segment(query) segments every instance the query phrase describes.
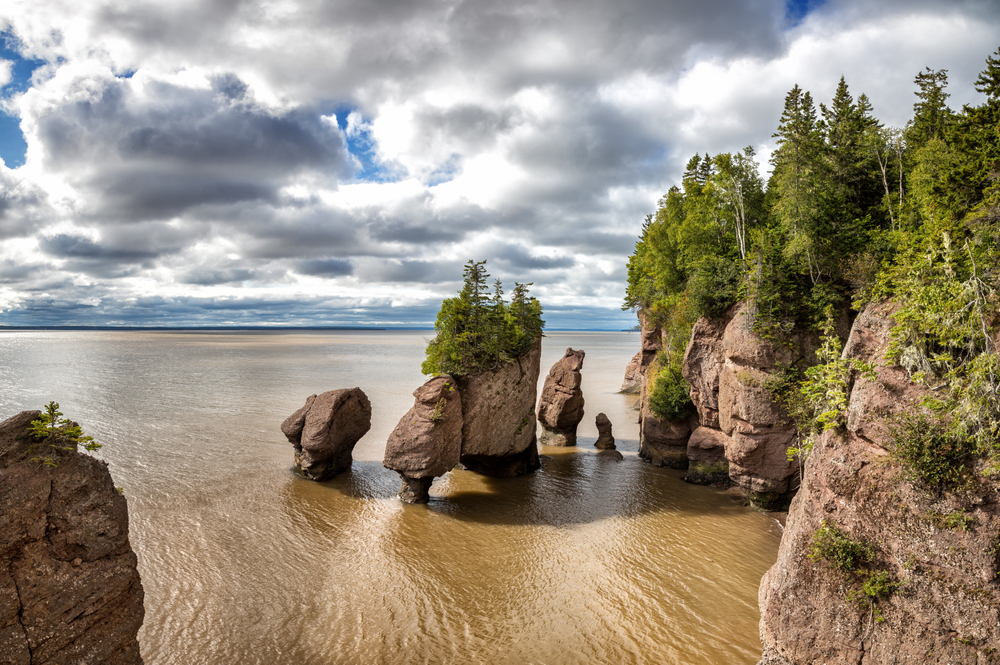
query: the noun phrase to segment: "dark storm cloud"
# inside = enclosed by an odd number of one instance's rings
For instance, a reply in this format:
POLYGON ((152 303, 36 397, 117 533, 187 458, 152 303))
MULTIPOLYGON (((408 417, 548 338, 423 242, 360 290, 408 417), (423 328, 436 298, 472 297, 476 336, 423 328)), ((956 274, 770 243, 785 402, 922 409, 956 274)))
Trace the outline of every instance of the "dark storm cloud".
POLYGON ((536 270, 548 270, 573 267, 576 261, 573 257, 567 256, 550 257, 533 255, 526 247, 513 244, 508 244, 493 250, 492 254, 496 259, 504 263, 504 267, 509 271, 513 269, 536 270))
POLYGON ((54 172, 62 172, 93 194, 97 214, 110 218, 139 219, 162 219, 177 216, 193 206, 272 200, 280 187, 298 174, 310 171, 344 175, 348 166, 346 149, 340 131, 320 118, 319 112, 300 108, 276 115, 252 103, 246 84, 232 74, 214 77, 212 90, 196 89, 156 80, 110 79, 86 82, 102 86, 89 100, 68 102, 49 109, 38 120, 38 133, 45 150, 46 162, 54 172))
POLYGON ((295 264, 294 269, 300 274, 312 276, 339 276, 350 275, 353 270, 353 266, 351 262, 347 260, 332 258, 325 258, 300 261, 295 264))
POLYGON ((146 249, 126 247, 108 247, 94 242, 89 238, 64 234, 59 234, 49 238, 43 238, 38 242, 42 250, 51 255, 62 258, 89 259, 134 262, 146 260, 157 256, 158 252, 146 249))

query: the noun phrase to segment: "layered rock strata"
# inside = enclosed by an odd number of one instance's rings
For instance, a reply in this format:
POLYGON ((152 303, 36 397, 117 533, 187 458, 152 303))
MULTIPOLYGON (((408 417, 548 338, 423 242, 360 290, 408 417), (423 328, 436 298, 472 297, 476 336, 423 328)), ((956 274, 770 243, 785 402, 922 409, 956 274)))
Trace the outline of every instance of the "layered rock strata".
POLYGON ((585 355, 585 351, 568 348, 563 357, 552 366, 545 380, 539 402, 537 414, 541 429, 540 442, 547 445, 560 446, 576 446, 576 430, 584 415, 584 400, 581 388, 582 378, 581 371, 585 355))
POLYGON ((354 445, 369 431, 371 424, 371 405, 365 393, 359 388, 350 388, 330 391, 307 398, 305 405, 282 422, 281 429, 294 448, 294 469, 304 477, 316 481, 327 480, 352 467, 354 445))
POLYGON ((456 381, 446 376, 438 376, 432 378, 414 392, 415 404, 403 417, 388 439, 383 465, 397 472, 401 476, 402 486, 399 496, 405 503, 426 503, 429 498, 428 490, 434 478, 443 475, 459 464, 461 458, 463 419, 462 402, 456 381))
POLYGON ((49 439, 40 444, 29 437, 30 422, 41 414, 37 411, 25 411, 0 424, 0 662, 13 665, 72 665, 81 664, 134 665, 143 663, 136 636, 144 618, 143 591, 135 555, 129 541, 126 498, 116 490, 105 462, 76 451, 76 444, 68 439, 49 439), (40 456, 50 456, 53 466, 41 463, 40 456))
POLYGON ((600 450, 612 450, 616 448, 615 441, 612 431, 612 424, 609 418, 603 413, 599 413, 596 418, 596 427, 598 431, 598 438, 595 443, 595 447, 600 450))
POLYGON ((805 466, 801 488, 793 499, 776 564, 764 575, 759 594, 764 655, 760 665, 805 665, 810 663, 868 665, 923 663, 995 663, 1000 645, 1000 482, 980 474, 961 491, 940 491, 915 488, 890 456, 893 420, 916 405, 928 390, 910 383, 904 369, 885 364, 893 306, 887 302, 863 311, 855 322, 843 356, 877 364, 875 379, 855 373, 849 388, 846 427, 820 436, 805 466), (861 561, 856 571, 842 574, 820 558, 810 557, 814 535, 825 523, 840 529, 852 540, 871 548, 872 561, 861 561), (883 575, 882 594, 866 595, 863 583, 883 575))

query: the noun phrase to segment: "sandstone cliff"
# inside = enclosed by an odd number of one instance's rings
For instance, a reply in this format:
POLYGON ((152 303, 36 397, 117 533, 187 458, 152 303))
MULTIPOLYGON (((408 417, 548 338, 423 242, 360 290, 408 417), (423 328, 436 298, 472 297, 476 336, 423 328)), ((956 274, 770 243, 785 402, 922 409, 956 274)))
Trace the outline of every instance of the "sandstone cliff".
POLYGON ((0 423, 0 662, 21 665, 132 665, 142 663, 136 636, 144 618, 143 591, 128 535, 128 517, 125 497, 116 491, 106 463, 76 451, 76 444, 66 439, 56 440, 61 449, 41 451, 52 456, 55 467, 30 460, 39 456, 40 445, 28 437, 29 423, 41 413, 28 410, 0 423))
POLYGON ((893 417, 911 408, 927 389, 911 384, 905 371, 884 361, 890 334, 892 305, 884 303, 862 312, 856 319, 843 355, 878 365, 876 379, 855 375, 849 391, 846 427, 820 436, 805 466, 801 489, 793 499, 777 562, 763 578, 760 589, 762 665, 952 663, 1000 662, 1000 482, 979 476, 962 491, 931 491, 912 484, 889 455, 893 417), (853 570, 841 571, 820 556, 809 557, 817 532, 836 528, 847 539, 866 549, 853 570))
POLYGON ((654 379, 654 360, 661 343, 659 330, 645 316, 641 316, 643 350, 642 389, 640 400, 640 456, 658 465, 689 470, 686 479, 691 482, 721 485, 729 480, 744 490, 754 505, 769 507, 786 502, 797 485, 798 466, 787 460, 787 449, 795 443, 795 432, 764 386, 780 367, 811 364, 818 342, 813 335, 795 332, 776 342, 765 340, 753 333, 742 304, 737 304, 719 319, 702 318, 695 323, 684 357, 682 374, 690 386, 690 394, 696 413, 687 418, 669 421, 657 417, 650 409, 648 397, 654 379))

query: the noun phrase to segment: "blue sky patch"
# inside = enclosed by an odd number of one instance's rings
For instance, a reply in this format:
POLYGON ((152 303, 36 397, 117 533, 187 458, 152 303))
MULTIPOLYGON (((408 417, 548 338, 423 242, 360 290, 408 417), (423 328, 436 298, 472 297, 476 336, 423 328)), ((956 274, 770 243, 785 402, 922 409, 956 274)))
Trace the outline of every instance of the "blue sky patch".
MULTIPOLYGON (((361 166, 355 170, 354 176, 357 181, 364 182, 388 182, 394 180, 394 174, 379 160, 375 150, 375 142, 366 126, 359 130, 348 134, 348 116, 357 109, 346 107, 340 107, 334 112, 338 125, 344 134, 348 150, 361 166)), ((363 119, 364 125, 367 125, 367 120, 363 119)))
MULTIPOLYGON (((31 75, 45 61, 23 58, 16 49, 17 40, 8 32, 0 32, 0 59, 13 62, 11 81, 0 90, 0 96, 7 98, 27 90, 31 85, 31 75)), ((24 164, 27 145, 21 131, 19 118, 0 112, 0 156, 4 161, 8 168, 16 168, 24 164)))
POLYGON ((825 3, 825 0, 786 0, 786 19, 791 27, 798 26, 809 13, 825 3))

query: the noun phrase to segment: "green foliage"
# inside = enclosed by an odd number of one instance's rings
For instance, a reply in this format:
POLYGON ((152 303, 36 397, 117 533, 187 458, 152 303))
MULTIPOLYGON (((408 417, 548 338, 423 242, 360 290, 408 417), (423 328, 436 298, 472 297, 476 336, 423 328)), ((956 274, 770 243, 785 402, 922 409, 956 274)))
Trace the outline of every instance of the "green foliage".
POLYGON ((987 101, 955 111, 948 107, 948 71, 928 68, 916 75, 913 118, 903 129, 880 125, 865 94, 854 96, 842 78, 831 101, 817 106, 809 92, 797 85, 788 92, 777 127, 772 176, 764 188, 752 150, 712 156, 697 154, 687 162, 680 186, 671 187, 647 221, 631 258, 624 308, 642 309, 672 340, 663 366, 662 405, 680 408, 680 382, 667 376, 681 367, 674 340, 684 340, 697 316, 720 316, 739 298, 757 336, 781 344, 796 325, 824 332, 818 365, 796 380, 796 389, 781 388, 782 402, 800 429, 802 442, 792 453, 807 453, 816 434, 841 425, 851 376, 868 368, 839 359, 839 344, 825 329, 829 309, 840 311, 850 302, 856 309, 889 297, 899 304, 888 358, 934 391, 923 416, 935 426, 909 444, 894 447, 917 483, 949 485, 953 473, 934 465, 932 450, 944 451, 948 464, 962 466, 973 454, 988 458, 987 473, 1000 473, 1000 363, 994 334, 1000 322, 1000 97, 1000 48, 974 82, 987 101))
POLYGON ((94 442, 93 438, 84 434, 81 427, 67 418, 62 418, 63 414, 59 410, 59 404, 53 401, 47 404, 44 411, 39 418, 31 422, 31 435, 35 440, 58 439, 65 439, 75 443, 82 444, 87 451, 95 451, 103 446, 94 442))
POLYGON ((874 549, 871 545, 858 541, 853 540, 831 520, 823 520, 822 525, 813 535, 808 556, 812 560, 825 562, 835 569, 843 573, 850 573, 858 570, 862 564, 872 562, 875 557, 874 549))
POLYGON ((969 531, 970 527, 974 522, 974 518, 966 513, 964 509, 948 513, 930 512, 926 514, 927 518, 940 528, 958 531, 969 531))
POLYGON ((910 481, 932 490, 953 487, 963 482, 966 475, 964 464, 972 451, 967 439, 954 436, 946 422, 930 415, 924 409, 913 412, 904 412, 891 423, 891 455, 902 466, 907 477, 910 481))
POLYGON ((457 298, 444 299, 435 324, 436 336, 427 346, 426 358, 421 367, 423 374, 446 374, 461 376, 494 369, 530 351, 541 336, 544 324, 540 302, 528 295, 531 284, 516 283, 509 303, 504 300, 501 282, 496 280, 491 298, 488 286, 489 275, 485 270, 485 261, 469 261, 464 268, 464 285, 457 298))
POLYGON ((30 461, 48 467, 55 467, 59 465, 56 460, 60 451, 71 451, 75 448, 67 443, 82 444, 87 451, 95 451, 101 448, 102 444, 96 443, 91 436, 85 435, 79 425, 65 418, 59 408, 59 404, 53 401, 46 405, 40 417, 30 422, 30 436, 38 442, 44 442, 48 449, 46 454, 35 455, 36 444, 32 444, 27 451, 30 461))
POLYGON ((680 374, 669 366, 665 366, 656 376, 648 399, 651 411, 659 418, 667 420, 676 420, 685 418, 689 415, 691 403, 690 396, 690 387, 680 374))

